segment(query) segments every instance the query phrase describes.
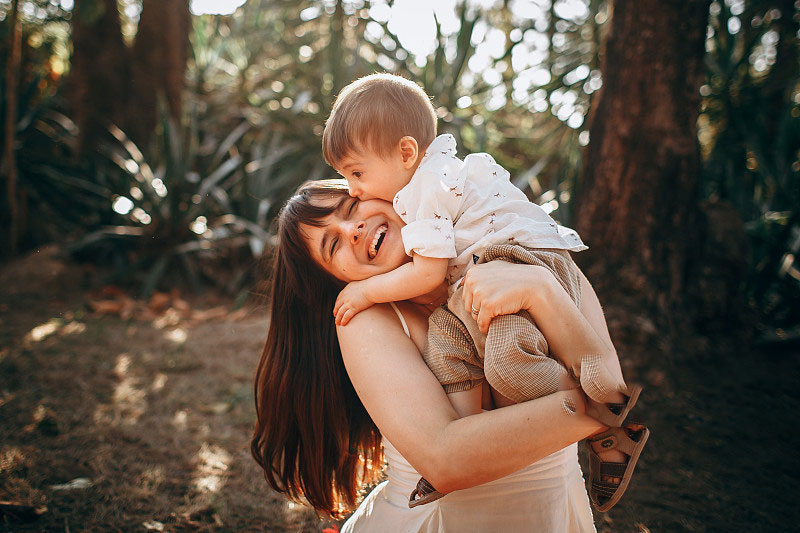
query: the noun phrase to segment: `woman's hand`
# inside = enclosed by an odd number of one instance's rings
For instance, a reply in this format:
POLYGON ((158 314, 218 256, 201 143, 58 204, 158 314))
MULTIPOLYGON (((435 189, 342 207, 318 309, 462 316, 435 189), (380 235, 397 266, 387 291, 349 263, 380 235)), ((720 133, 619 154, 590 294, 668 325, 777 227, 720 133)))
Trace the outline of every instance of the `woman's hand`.
POLYGON ((463 300, 466 312, 471 313, 476 320, 481 331, 487 333, 490 321, 498 315, 512 314, 532 307, 534 297, 538 291, 548 288, 548 283, 555 282, 551 273, 543 267, 511 263, 503 261, 492 261, 492 262, 476 265, 469 269, 463 280, 463 300), (478 310, 477 316, 473 311, 478 310))

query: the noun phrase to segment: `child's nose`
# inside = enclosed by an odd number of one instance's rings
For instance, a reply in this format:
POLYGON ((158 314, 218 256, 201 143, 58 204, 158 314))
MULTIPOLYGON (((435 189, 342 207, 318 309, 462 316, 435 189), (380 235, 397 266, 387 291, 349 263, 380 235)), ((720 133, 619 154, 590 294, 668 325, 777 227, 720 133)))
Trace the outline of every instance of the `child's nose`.
POLYGON ((353 197, 360 198, 361 192, 361 190, 352 186, 349 186, 348 192, 351 197, 353 197))

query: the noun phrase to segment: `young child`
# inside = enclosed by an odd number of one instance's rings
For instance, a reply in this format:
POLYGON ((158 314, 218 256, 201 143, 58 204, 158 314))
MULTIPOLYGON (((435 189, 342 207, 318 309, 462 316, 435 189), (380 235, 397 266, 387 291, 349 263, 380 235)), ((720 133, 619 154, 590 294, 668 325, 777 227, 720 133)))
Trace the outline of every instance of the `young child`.
MULTIPOLYGON (((510 182, 508 173, 487 154, 469 154, 461 161, 456 155, 456 140, 450 135, 436 136, 437 117, 429 98, 419 86, 397 75, 375 74, 350 83, 338 96, 323 133, 323 153, 327 162, 348 181, 351 195, 363 200, 379 198, 390 202, 405 224, 402 233, 404 248, 413 261, 390 272, 348 284, 339 295, 334 310, 337 324, 346 325, 354 315, 376 303, 408 300, 429 293, 446 280, 451 288, 448 303, 431 314, 425 361, 444 388, 460 417, 481 412, 480 385, 485 378, 494 390, 514 403, 547 395, 563 388, 565 379, 577 378, 588 397, 587 412, 611 429, 589 440, 591 499, 599 511, 609 510, 624 493, 649 432, 644 426, 622 423, 638 398, 640 388, 625 386, 615 351, 611 347, 596 354, 564 349, 555 360, 546 340, 528 312, 494 317, 485 335, 477 325, 479 306, 466 310, 459 282, 474 263, 498 259, 541 266, 550 270, 579 308, 580 304, 580 274, 568 252, 587 249, 575 232, 560 226, 510 182)), ((408 504, 413 507, 444 496, 422 478, 408 504)), ((382 233, 377 231, 370 252, 377 253, 382 233)))

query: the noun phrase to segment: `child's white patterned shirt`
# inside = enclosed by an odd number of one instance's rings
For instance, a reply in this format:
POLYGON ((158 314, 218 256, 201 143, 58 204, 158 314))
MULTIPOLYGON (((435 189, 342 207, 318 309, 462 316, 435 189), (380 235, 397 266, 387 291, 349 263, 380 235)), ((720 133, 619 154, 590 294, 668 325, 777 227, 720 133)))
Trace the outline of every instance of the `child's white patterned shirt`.
POLYGON ((406 224, 401 231, 406 253, 429 257, 450 259, 446 280, 451 284, 459 280, 487 246, 494 244, 517 244, 530 248, 543 248, 579 251, 587 248, 574 230, 558 225, 542 208, 528 200, 524 193, 510 182, 509 173, 495 162, 489 154, 479 153, 467 155, 462 162, 456 155, 456 143, 453 135, 445 134, 437 137, 430 145, 409 184, 398 192, 393 201, 394 209, 406 224))

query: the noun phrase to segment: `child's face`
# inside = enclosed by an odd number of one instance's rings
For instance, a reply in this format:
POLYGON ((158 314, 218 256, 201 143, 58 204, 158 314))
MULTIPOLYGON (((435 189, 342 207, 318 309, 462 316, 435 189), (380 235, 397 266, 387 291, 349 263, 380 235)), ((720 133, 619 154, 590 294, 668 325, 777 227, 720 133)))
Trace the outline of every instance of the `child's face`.
POLYGON ((408 184, 415 170, 416 156, 416 150, 411 154, 409 150, 404 150, 402 144, 397 148, 384 157, 369 149, 362 150, 347 155, 336 167, 337 172, 347 180, 349 187, 350 195, 363 200, 380 199, 391 203, 398 191, 408 184))

